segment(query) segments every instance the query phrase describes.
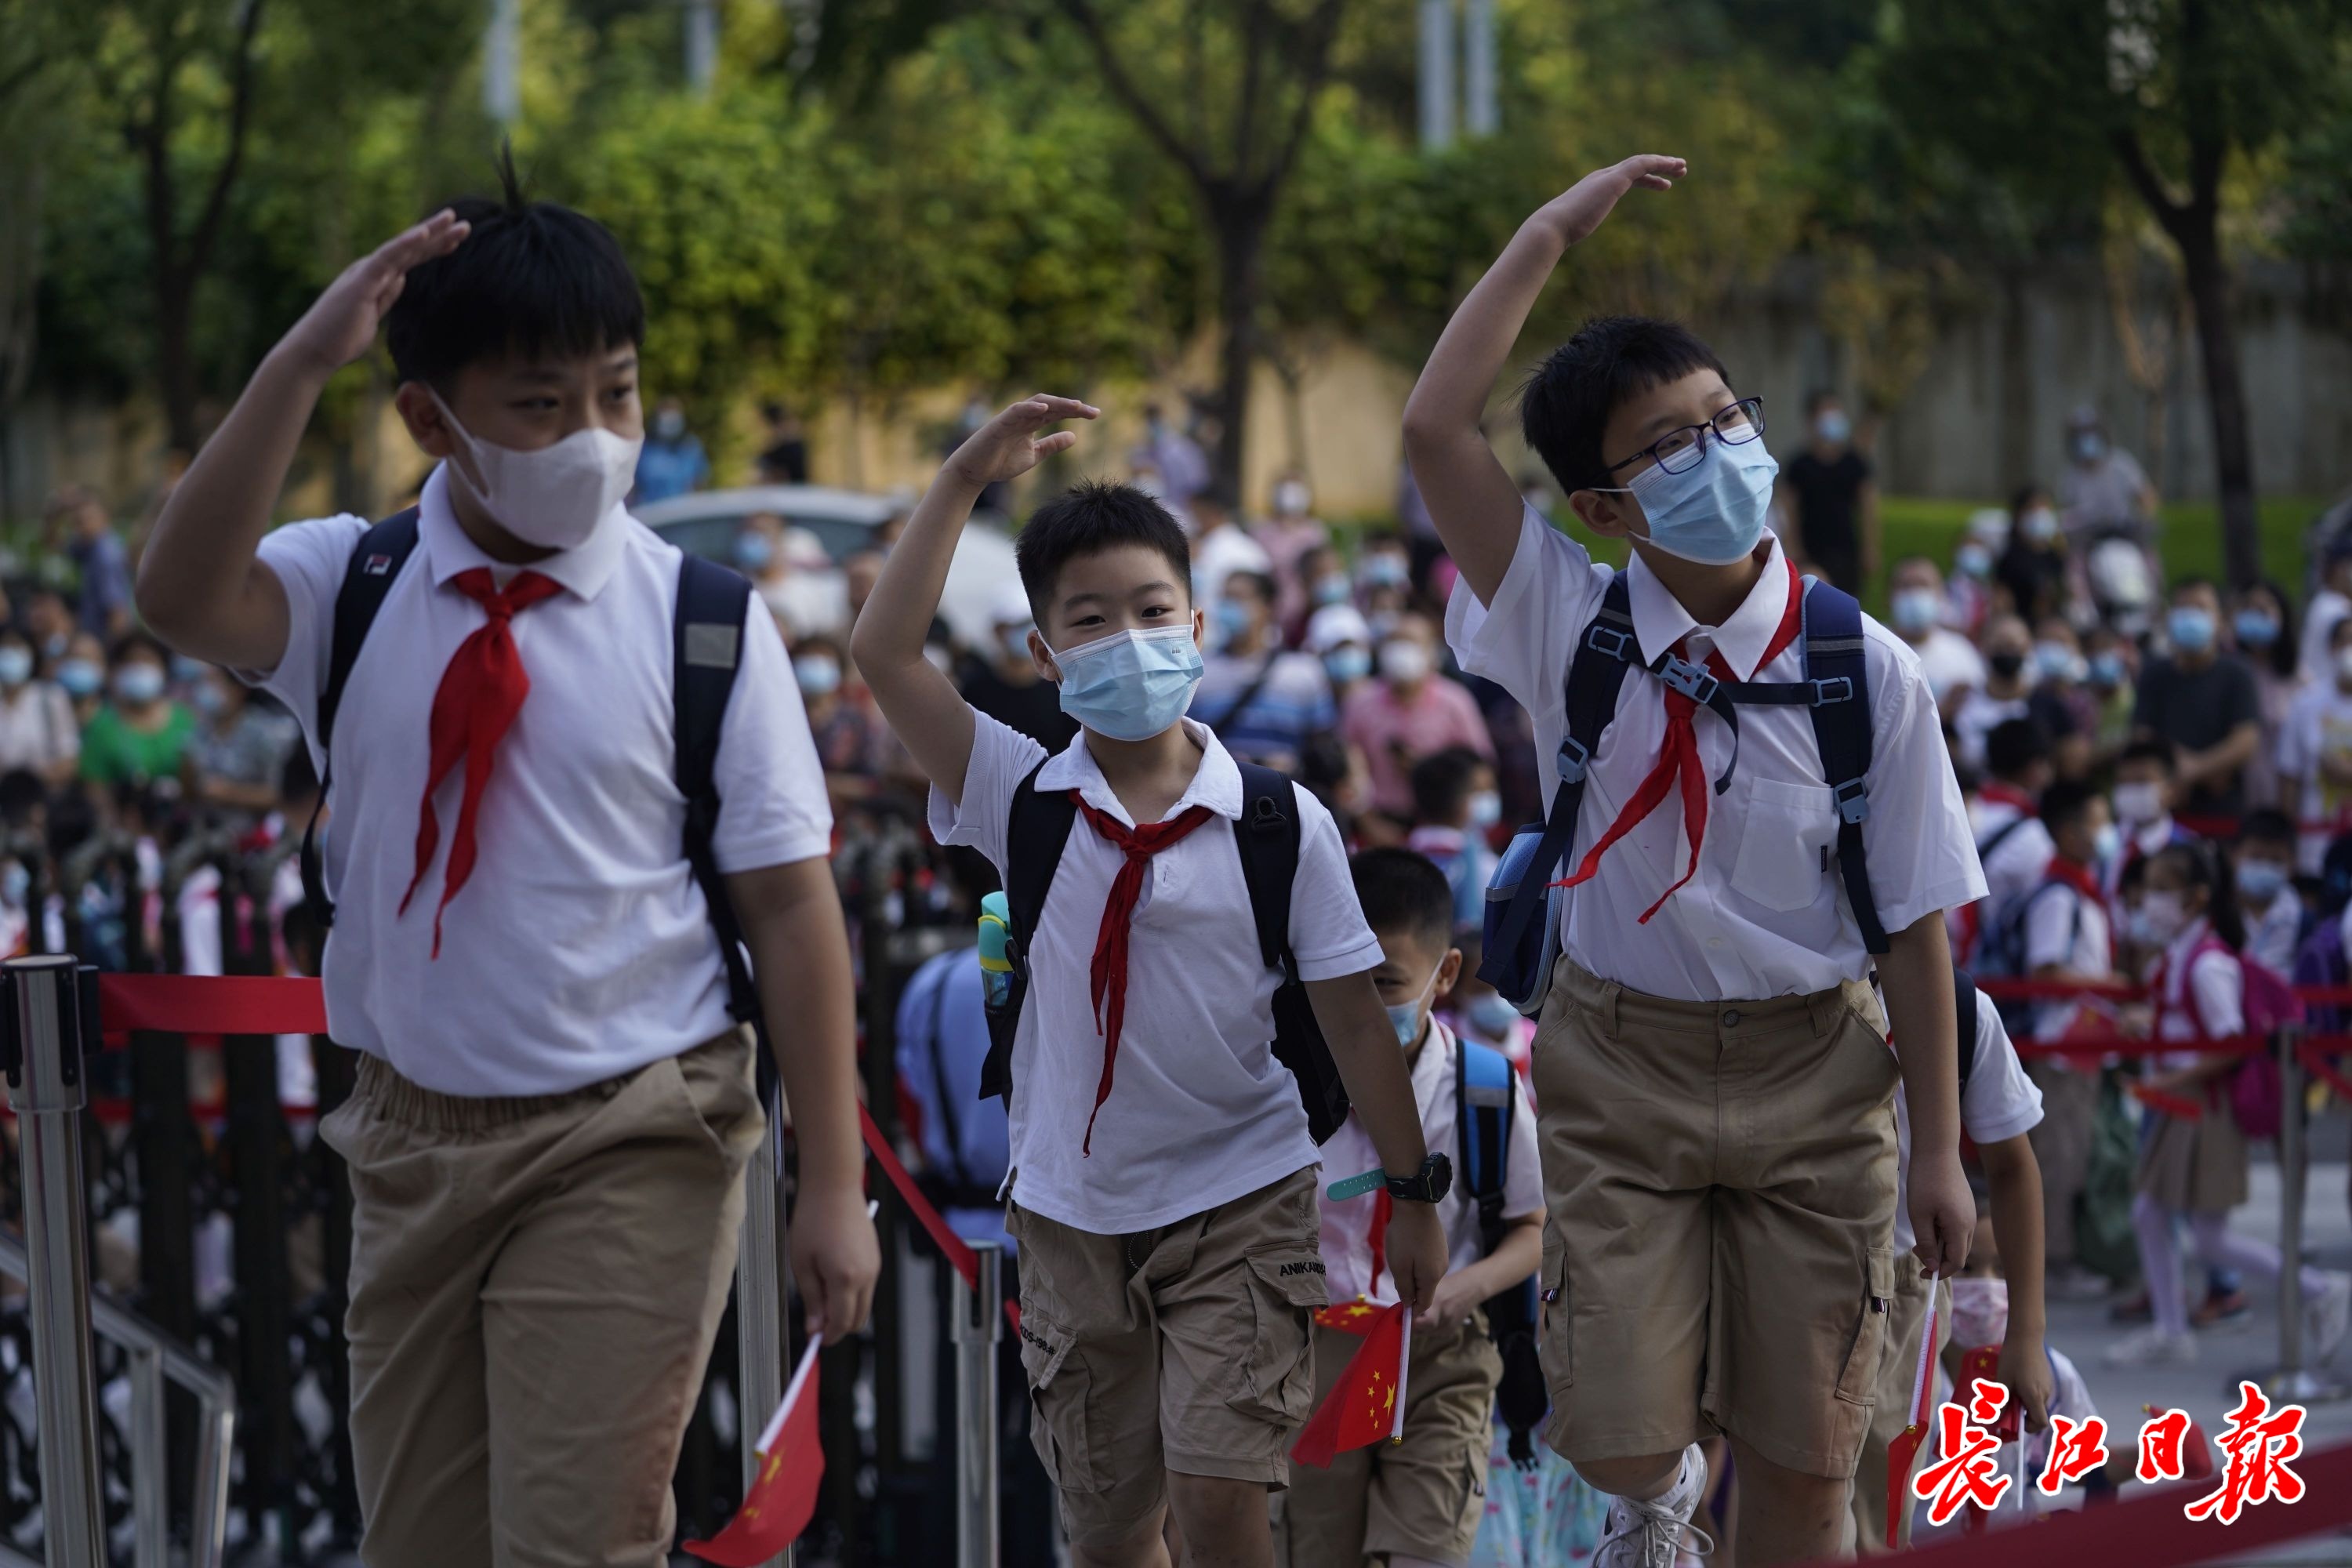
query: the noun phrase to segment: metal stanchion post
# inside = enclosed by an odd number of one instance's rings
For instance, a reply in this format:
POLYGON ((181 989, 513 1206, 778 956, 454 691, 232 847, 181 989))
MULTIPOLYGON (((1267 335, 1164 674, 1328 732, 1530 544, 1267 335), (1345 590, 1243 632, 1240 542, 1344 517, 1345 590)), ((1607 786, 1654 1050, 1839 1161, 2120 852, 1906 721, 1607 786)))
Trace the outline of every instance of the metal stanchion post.
POLYGON ((2258 1380, 2276 1401, 2307 1404, 2345 1398, 2346 1389, 2304 1365, 2304 1302, 2296 1282, 2301 1264, 2308 1166, 2304 1068, 2300 1056, 2301 1028, 2290 1024, 2275 1037, 2281 1094, 2281 1113, 2278 1149, 2281 1190, 2280 1216, 2281 1276, 2278 1288, 2278 1354, 2276 1370, 2258 1380))
POLYGON ((996 1568, 999 1557, 998 1345, 1004 1329, 1000 1242, 982 1241, 971 1244, 979 1264, 978 1289, 969 1287, 951 1270, 950 1338, 955 1349, 958 1568, 996 1568))
POLYGON ((96 1419, 80 1119, 86 1102, 78 966, 69 954, 14 959, 0 966, 6 992, 0 1003, 1 1049, 19 1133, 46 1554, 50 1568, 100 1568, 106 1559, 96 1419))
MULTIPOLYGON (((767 1096, 767 1130, 746 1171, 746 1203, 736 1270, 736 1310, 739 1352, 738 1421, 743 1486, 747 1490, 759 1473, 761 1460, 755 1447, 761 1431, 783 1394, 783 1335, 779 1183, 780 1114, 777 1096, 767 1096)), ((780 1561, 790 1563, 789 1551, 780 1561)))

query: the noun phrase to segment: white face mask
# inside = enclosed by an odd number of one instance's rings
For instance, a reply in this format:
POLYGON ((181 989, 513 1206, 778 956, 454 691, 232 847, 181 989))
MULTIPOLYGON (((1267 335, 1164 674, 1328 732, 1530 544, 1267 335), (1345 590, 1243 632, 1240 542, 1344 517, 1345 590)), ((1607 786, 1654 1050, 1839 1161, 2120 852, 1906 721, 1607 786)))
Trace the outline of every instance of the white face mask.
POLYGON ((2147 941, 2156 944, 2168 944, 2179 935, 2189 923, 2189 917, 2180 894, 2175 891, 2152 889, 2143 894, 2138 910, 2140 921, 2147 941))
POLYGON ((479 440, 467 432, 436 394, 435 400, 468 460, 449 464, 493 519, 520 541, 542 549, 569 550, 584 542, 619 505, 630 489, 642 442, 596 427, 583 428, 548 447, 530 451, 515 450, 479 440))
POLYGON ((2163 808, 2160 786, 2153 782, 2137 781, 2116 784, 2113 791, 2113 803, 2116 817, 2123 823, 2135 826, 2153 822, 2162 815, 2163 808))
POLYGON ((1428 649, 1416 639, 1400 637, 1381 644, 1379 655, 1381 672, 1389 679, 1402 683, 1416 682, 1430 674, 1434 660, 1428 649))

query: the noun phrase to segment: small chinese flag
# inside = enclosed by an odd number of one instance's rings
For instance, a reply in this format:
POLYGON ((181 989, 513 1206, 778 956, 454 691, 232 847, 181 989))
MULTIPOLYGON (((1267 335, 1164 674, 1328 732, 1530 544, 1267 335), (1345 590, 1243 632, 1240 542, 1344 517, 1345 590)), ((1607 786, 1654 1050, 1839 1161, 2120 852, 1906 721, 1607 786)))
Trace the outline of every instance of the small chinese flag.
POLYGON ((1368 1446, 1394 1435, 1406 1345, 1406 1302, 1374 1310, 1374 1320, 1364 1332, 1364 1341, 1330 1394, 1303 1428, 1291 1451, 1292 1459, 1318 1468, 1328 1468, 1339 1453, 1368 1446))
POLYGON ((1920 1447, 1927 1434, 1933 1388, 1933 1364, 1939 1325, 1936 1300, 1931 1291, 1914 1380, 1906 1426, 1889 1442, 1887 1461, 1886 1548, 1891 1552, 1899 1549, 1901 1523, 1910 1509, 1909 1482, 1920 1447))
POLYGON ((1381 1319, 1384 1310, 1361 1298, 1350 1301, 1328 1306, 1314 1313, 1314 1321, 1320 1326, 1337 1330, 1360 1337, 1369 1334, 1381 1319))
POLYGON ((735 1517, 709 1542, 685 1542, 684 1552, 723 1568, 754 1568, 782 1554, 807 1527, 815 1509, 824 1466, 818 1429, 817 1341, 812 1340, 756 1449, 761 1459, 760 1469, 735 1517))

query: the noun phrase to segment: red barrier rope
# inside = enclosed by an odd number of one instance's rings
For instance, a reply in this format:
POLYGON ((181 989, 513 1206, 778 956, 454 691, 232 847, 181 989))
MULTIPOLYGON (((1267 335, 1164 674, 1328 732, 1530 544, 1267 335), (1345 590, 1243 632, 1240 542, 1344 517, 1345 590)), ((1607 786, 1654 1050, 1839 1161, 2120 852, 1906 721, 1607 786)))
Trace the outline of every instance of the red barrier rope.
POLYGON ((974 1251, 954 1233, 940 1212, 929 1203, 865 1106, 859 1106, 861 1134, 867 1149, 899 1195, 950 1265, 971 1289, 978 1289, 980 1267, 974 1251))
POLYGON ((2233 1525, 2188 1521, 2181 1512, 2185 1504, 2203 1493, 2193 1487, 2169 1487, 2147 1492, 2118 1504, 2043 1516, 2031 1526, 1927 1545, 1902 1557, 1906 1568, 2082 1568, 2086 1563, 2130 1563, 2135 1568, 2180 1568, 2299 1538, 2352 1522, 2352 1444, 2304 1456, 2294 1466, 2307 1488, 2302 1501, 2292 1504, 2271 1502, 2245 1509, 2233 1525))
POLYGON ((110 1046, 133 1030, 198 1035, 325 1034, 328 1029, 322 988, 316 979, 289 977, 204 976, 104 973, 98 978, 106 1039, 110 1046))

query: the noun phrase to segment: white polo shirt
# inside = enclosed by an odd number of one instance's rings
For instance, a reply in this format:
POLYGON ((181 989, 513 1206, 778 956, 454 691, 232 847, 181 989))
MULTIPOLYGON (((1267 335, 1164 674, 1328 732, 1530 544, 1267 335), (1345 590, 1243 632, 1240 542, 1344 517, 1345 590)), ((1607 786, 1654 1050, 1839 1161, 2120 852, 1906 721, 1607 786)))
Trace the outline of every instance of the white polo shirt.
POLYGON ((1983 915, 1987 926, 2014 907, 2014 902, 2041 885, 2055 850, 2054 841, 2039 818, 2026 817, 2017 805, 1979 797, 1970 805, 1969 816, 1975 844, 1987 847, 1980 859, 1988 891, 1983 915))
MULTIPOLYGON (((1469 1267, 1486 1256, 1476 1206, 1469 1193, 1461 1159, 1454 1062, 1460 1047, 1451 1028, 1432 1016, 1428 1037, 1410 1074, 1428 1150, 1454 1162, 1453 1186, 1438 1208, 1449 1251, 1449 1271, 1469 1267)), ((1381 1306, 1398 1300, 1392 1277, 1384 1268, 1376 1279, 1370 1270, 1370 1226, 1378 1204, 1377 1193, 1340 1201, 1320 1196, 1320 1246, 1331 1300, 1340 1303, 1362 1296, 1381 1306)), ((1521 1099, 1510 1120, 1504 1182, 1504 1217, 1513 1220, 1545 1210, 1535 1109, 1516 1072, 1511 1084, 1521 1099)), ((1360 1120, 1351 1114, 1322 1149, 1329 1181, 1342 1179, 1380 1167, 1381 1160, 1360 1120)))
MULTIPOLYGON (((2011 1139, 2039 1124, 2043 1116, 2042 1093, 2024 1071, 2021 1058, 2000 1018, 1996 1004, 1980 991, 1977 994, 1977 1032, 1972 1067, 1960 1100, 1960 1123, 1967 1137, 1979 1146, 2011 1139)), ((1916 1234, 1907 1211, 1907 1181, 1910 1144, 1906 1098, 1899 1084, 1895 1100, 1898 1144, 1898 1182, 1893 1244, 1899 1261, 1915 1245, 1916 1234)))
MULTIPOLYGON (((1010 1130, 1013 1194, 1024 1208, 1075 1228, 1106 1236, 1149 1229, 1198 1214, 1318 1163, 1295 1079, 1271 1054, 1276 974, 1263 964, 1233 826, 1244 805, 1239 768, 1211 731, 1189 718, 1181 722, 1202 753, 1195 777, 1167 817, 1206 805, 1213 817, 1151 859, 1132 919, 1126 1006, 1113 1087, 1094 1124, 1091 1158, 1081 1152, 1104 1057, 1090 995, 1090 972, 1104 908, 1125 856, 1079 816, 1067 837, 1031 945, 1031 978, 1014 1043, 1010 1130)), ((1300 977, 1311 981, 1360 973, 1379 965, 1382 952, 1360 914, 1338 829, 1324 805, 1299 790, 1301 847, 1291 906, 1290 941, 1300 977)), ((931 792, 929 825, 942 843, 971 845, 1004 871, 1010 808, 1018 785, 1048 754, 1036 742, 975 710, 973 749, 960 805, 931 792)), ((1084 732, 1038 773, 1040 791, 1070 790, 1115 820, 1135 826, 1089 754, 1084 732)))
MULTIPOLYGON (((452 770, 435 796, 442 843, 404 917, 397 911, 413 875, 433 698, 454 652, 486 617, 449 580, 469 567, 498 567, 461 530, 437 469, 421 494, 419 543, 389 591, 344 690, 336 721, 323 869, 337 913, 323 974, 330 1028, 337 1041, 380 1057, 425 1089, 465 1097, 550 1094, 580 1088, 686 1050, 730 1026, 724 973, 705 901, 682 853, 684 800, 673 778, 672 627, 680 553, 618 509, 583 544, 533 566, 566 591, 516 615, 511 626, 531 689, 502 742, 478 814, 478 866, 446 910, 441 956, 431 957, 434 916, 462 792, 463 765, 452 770)), ((718 868, 730 874, 827 855, 831 814, 801 701, 772 616, 751 614, 715 764, 721 807, 713 839, 718 868)), ((264 538, 259 557, 284 584, 291 623, 285 658, 258 680, 298 717, 318 765, 317 700, 329 668, 334 603, 365 521, 344 515, 287 526, 264 538)))
MULTIPOLYGON (((1591 973, 1647 994, 1679 1000, 1763 999, 1817 992, 1866 975, 1872 963, 1843 894, 1835 852, 1838 821, 1806 708, 1749 706, 1740 710, 1738 765, 1727 794, 1712 795, 1697 873, 1644 926, 1636 921, 1682 873, 1686 850, 1680 804, 1675 793, 1604 855, 1596 876, 1569 895, 1565 951, 1591 973)), ((1876 621, 1864 617, 1865 667, 1874 733, 1864 836, 1869 877, 1885 930, 1897 932, 1927 915, 1983 898, 1985 884, 1930 691, 1909 648, 1876 621)), ((1529 509, 1509 568, 1491 606, 1481 604, 1464 578, 1452 592, 1446 635, 1465 670, 1496 680, 1531 713, 1542 798, 1550 801, 1564 728, 1566 676, 1583 632, 1598 613, 1611 572, 1529 509)), ((1630 605, 1641 657, 1646 664, 1687 635, 1693 658, 1712 646, 1744 679, 1790 683, 1802 679, 1801 638, 1764 668, 1755 668, 1782 620, 1791 581, 1780 541, 1767 533, 1765 566, 1749 595, 1721 628, 1700 627, 1637 556, 1630 568, 1630 605)), ((1614 719, 1591 762, 1569 870, 1607 828, 1660 756, 1665 733, 1664 686, 1642 670, 1627 670, 1614 719)), ((1710 781, 1732 760, 1732 737, 1719 718, 1703 710, 1695 721, 1699 751, 1710 781)))

